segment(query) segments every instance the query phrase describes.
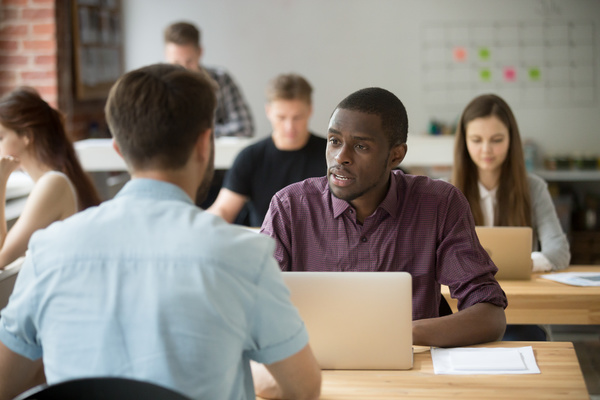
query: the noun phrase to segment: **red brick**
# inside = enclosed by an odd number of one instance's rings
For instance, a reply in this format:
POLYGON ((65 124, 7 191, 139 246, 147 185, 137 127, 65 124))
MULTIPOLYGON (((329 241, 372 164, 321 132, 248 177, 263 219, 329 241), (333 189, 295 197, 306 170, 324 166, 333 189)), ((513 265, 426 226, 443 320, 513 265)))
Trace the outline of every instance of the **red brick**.
POLYGON ((18 85, 0 85, 0 96, 2 96, 14 90, 17 86, 18 85))
POLYGON ((38 35, 46 35, 51 34, 51 35, 55 34, 56 29, 56 25, 53 23, 50 23, 46 24, 39 24, 33 25, 33 34, 38 35))
POLYGON ((5 56, 0 56, 0 65, 1 67, 8 66, 23 66, 28 64, 29 58, 29 57, 24 56, 9 55, 5 56))
POLYGON ((35 85, 36 90, 39 92, 41 97, 45 99, 50 98, 54 98, 56 97, 58 92, 57 87, 56 85, 42 86, 35 85))
POLYGON ((55 4, 53 3, 57 0, 32 0, 33 2, 33 4, 55 4))
POLYGON ((7 83, 16 81, 17 75, 18 74, 14 71, 0 71, 0 83, 1 81, 4 86, 7 83))
POLYGON ((29 0, 2 0, 2 5, 5 6, 20 6, 27 5, 28 1, 29 0))
POLYGON ((13 40, 0 40, 0 51, 5 50, 17 50, 18 48, 18 42, 13 40))
POLYGON ((56 72, 53 70, 49 71, 23 71, 19 74, 23 80, 49 79, 56 79, 56 72))
POLYGON ((26 25, 10 25, 0 28, 0 36, 3 36, 7 38, 13 38, 27 35, 28 31, 28 26, 26 25))
POLYGON ((56 41, 54 40, 35 40, 31 41, 23 41, 23 45, 25 50, 52 50, 56 49, 56 41))
POLYGON ((26 9, 22 10, 22 19, 25 20, 42 20, 40 19, 54 20, 55 16, 55 10, 50 8, 41 8, 39 9, 26 9))
POLYGON ((47 65, 51 64, 55 65, 57 60, 56 55, 39 55, 41 56, 36 56, 34 59, 34 63, 37 65, 47 65))
POLYGON ((4 8, 0 14, 0 17, 1 15, 0 21, 4 22, 19 19, 19 10, 17 9, 10 9, 2 7, 4 8))

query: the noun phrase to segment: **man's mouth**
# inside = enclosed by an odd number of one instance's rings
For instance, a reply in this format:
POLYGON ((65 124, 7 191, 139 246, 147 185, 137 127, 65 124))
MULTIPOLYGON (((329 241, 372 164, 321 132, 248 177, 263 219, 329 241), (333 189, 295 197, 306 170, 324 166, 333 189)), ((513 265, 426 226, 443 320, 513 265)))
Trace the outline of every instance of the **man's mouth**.
POLYGON ((333 174, 333 175, 336 179, 344 181, 348 180, 352 179, 351 178, 344 176, 336 174, 333 174))

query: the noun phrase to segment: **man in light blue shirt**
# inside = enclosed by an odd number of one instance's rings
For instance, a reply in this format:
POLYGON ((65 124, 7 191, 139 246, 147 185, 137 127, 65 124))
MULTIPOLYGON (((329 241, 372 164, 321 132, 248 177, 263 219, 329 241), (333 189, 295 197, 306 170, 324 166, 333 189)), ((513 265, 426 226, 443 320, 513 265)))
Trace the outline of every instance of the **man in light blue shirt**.
POLYGON ((292 304, 273 256, 274 244, 270 238, 243 230, 197 208, 192 201, 198 188, 207 189, 212 178, 214 154, 212 123, 216 101, 213 83, 207 76, 170 65, 154 65, 125 74, 112 89, 105 109, 117 151, 124 156, 133 179, 111 200, 33 234, 27 256, 7 307, 2 312, 0 322, 0 399, 9 398, 42 381, 41 367, 49 384, 76 378, 96 376, 120 376, 149 381, 177 390, 192 398, 221 399, 254 398, 255 392, 266 397, 319 397, 321 372, 312 354, 304 325, 292 304), (266 365, 250 369, 250 360, 266 365))

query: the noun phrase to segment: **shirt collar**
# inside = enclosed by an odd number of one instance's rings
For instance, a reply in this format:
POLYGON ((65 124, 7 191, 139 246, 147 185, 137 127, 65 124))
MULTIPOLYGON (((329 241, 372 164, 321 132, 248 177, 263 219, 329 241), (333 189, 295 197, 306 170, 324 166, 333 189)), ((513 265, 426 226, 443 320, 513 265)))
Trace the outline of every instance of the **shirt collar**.
POLYGON ((159 200, 173 200, 182 201, 193 205, 194 203, 184 190, 174 184, 153 179, 141 178, 135 178, 127 182, 115 197, 131 196, 136 197, 150 197, 159 200))
MULTIPOLYGON (((386 195, 377 208, 381 208, 393 217, 396 217, 398 208, 398 185, 396 175, 399 175, 392 172, 390 175, 390 186, 386 195)), ((337 218, 345 212, 348 208, 352 208, 349 202, 339 199, 332 194, 329 188, 329 184, 327 182, 327 188, 332 202, 333 210, 333 217, 337 218)))
POLYGON ((494 189, 489 190, 479 181, 478 180, 478 184, 480 196, 480 200, 486 199, 486 198, 490 197, 494 198, 496 196, 497 188, 498 187, 492 188, 494 189))

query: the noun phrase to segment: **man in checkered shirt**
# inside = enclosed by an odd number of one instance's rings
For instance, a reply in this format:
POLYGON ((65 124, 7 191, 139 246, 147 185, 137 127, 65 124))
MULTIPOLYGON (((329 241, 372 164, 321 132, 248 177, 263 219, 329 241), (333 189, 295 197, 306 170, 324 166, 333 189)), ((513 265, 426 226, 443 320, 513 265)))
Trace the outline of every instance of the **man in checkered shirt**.
POLYGON ((217 94, 217 108, 215 114, 215 125, 214 129, 215 137, 235 136, 240 137, 251 137, 254 133, 254 125, 250 110, 240 90, 227 71, 222 68, 210 68, 200 65, 200 60, 204 50, 200 44, 200 31, 192 24, 184 22, 177 22, 167 27, 164 32, 165 48, 165 55, 167 62, 184 66, 188 70, 199 71, 203 70, 216 81, 219 87, 217 94))

